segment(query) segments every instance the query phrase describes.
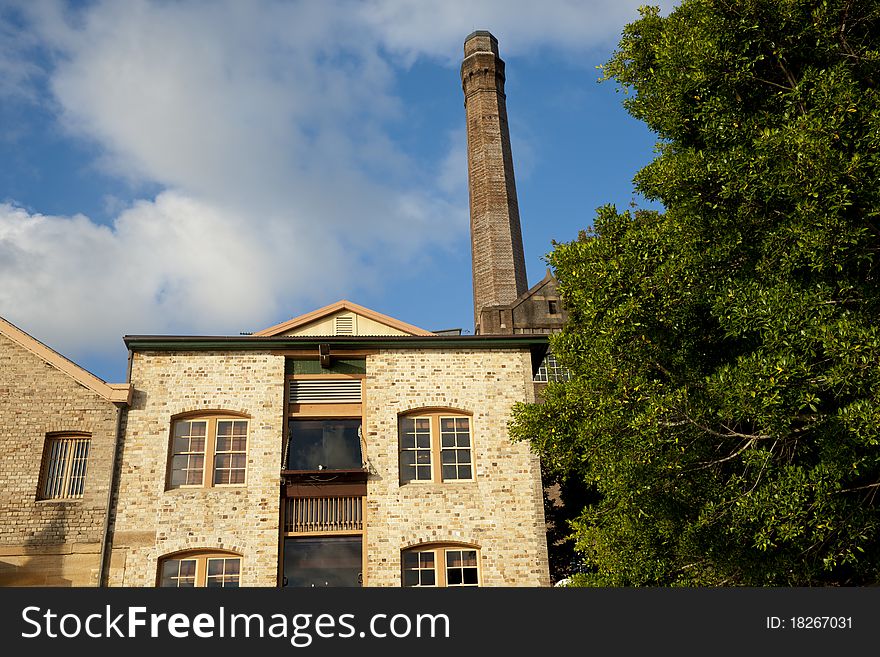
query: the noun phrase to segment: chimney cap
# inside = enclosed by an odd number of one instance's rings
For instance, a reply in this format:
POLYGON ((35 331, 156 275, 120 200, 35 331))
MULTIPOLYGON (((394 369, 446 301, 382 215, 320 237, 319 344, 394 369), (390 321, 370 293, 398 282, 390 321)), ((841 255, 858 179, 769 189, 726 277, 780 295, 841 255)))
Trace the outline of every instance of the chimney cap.
POLYGON ((476 30, 466 37, 464 44, 464 55, 467 57, 477 52, 491 52, 495 55, 499 57, 498 41, 495 36, 486 30, 476 30))

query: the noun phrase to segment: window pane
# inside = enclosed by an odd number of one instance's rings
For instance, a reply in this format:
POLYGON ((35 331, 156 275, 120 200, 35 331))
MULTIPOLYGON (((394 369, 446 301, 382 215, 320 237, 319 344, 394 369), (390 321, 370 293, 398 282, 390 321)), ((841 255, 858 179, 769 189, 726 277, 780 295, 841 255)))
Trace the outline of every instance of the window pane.
POLYGON ((175 437, 172 448, 175 453, 189 452, 190 441, 189 437, 175 437))
POLYGON ((290 445, 287 468, 291 470, 348 469, 359 469, 363 467, 359 434, 360 420, 291 420, 289 425, 290 435, 290 445))
POLYGON ((175 487, 185 485, 203 485, 204 453, 207 421, 199 420, 197 421, 177 421, 174 428, 175 437, 172 443, 173 452, 171 462, 170 486, 175 487))
POLYGON ((455 447, 455 438, 454 434, 444 433, 441 436, 441 447, 444 448, 455 447))
POLYGON ((468 585, 478 585, 478 570, 475 568, 463 568, 463 584, 468 585))
POLYGON ((441 418, 440 422, 441 432, 446 432, 454 430, 454 418, 441 418))
POLYGON ((430 433, 424 433, 417 436, 417 447, 423 449, 430 449, 430 433))
POLYGON ((458 466, 458 470, 457 474, 459 479, 472 479, 472 470, 471 466, 467 465, 458 466))
POLYGON ((286 587, 359 587, 362 570, 362 537, 289 538, 284 541, 284 574, 286 587))
POLYGON ((161 574, 160 586, 165 587, 195 587, 196 560, 192 559, 178 560, 170 559, 163 562, 161 574))
POLYGON ((462 584, 462 573, 461 569, 456 568, 452 569, 447 569, 447 585, 452 586, 458 585, 462 584))
POLYGON ((452 465, 443 465, 442 468, 442 476, 444 480, 453 480, 458 478, 456 466, 452 465))
POLYGON ((460 464, 470 464, 470 450, 460 450, 455 451, 457 462, 460 464))
POLYGON ((420 552, 412 550, 403 553, 403 558, 402 558, 404 571, 402 581, 404 586, 435 586, 434 558, 434 554, 433 550, 420 552))

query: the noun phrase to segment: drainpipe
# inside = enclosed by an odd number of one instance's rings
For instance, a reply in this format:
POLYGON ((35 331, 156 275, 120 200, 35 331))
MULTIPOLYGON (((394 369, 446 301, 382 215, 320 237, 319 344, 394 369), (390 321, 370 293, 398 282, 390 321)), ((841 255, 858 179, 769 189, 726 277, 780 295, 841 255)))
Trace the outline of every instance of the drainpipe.
MULTIPOLYGON (((109 573, 109 563, 111 554, 110 535, 110 521, 113 503, 113 496, 118 485, 117 474, 120 457, 122 428, 127 406, 120 403, 117 407, 117 418, 110 477, 108 484, 107 500, 103 525, 100 558, 99 564, 98 587, 106 587, 109 573)), ((126 381, 131 385, 132 353, 129 349, 126 381)))

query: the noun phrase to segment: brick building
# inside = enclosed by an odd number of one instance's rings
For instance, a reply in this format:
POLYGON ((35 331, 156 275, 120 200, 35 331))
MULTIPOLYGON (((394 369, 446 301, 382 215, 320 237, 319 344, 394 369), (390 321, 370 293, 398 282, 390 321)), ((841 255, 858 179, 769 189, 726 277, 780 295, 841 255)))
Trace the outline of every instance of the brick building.
POLYGON ((99 582, 104 564, 112 472, 119 428, 131 392, 128 384, 113 385, 105 383, 13 325, 0 319, 0 483, 0 585, 93 586, 99 582))
POLYGON ((549 580, 540 465, 525 443, 511 443, 506 428, 514 402, 532 402, 549 369, 546 336, 565 321, 552 275, 527 288, 504 90, 504 66, 494 36, 481 30, 466 38, 461 72, 467 122, 473 262, 475 335, 433 333, 344 300, 247 336, 128 336, 129 383, 109 386, 5 322, 0 328, 0 436, 6 481, 0 492, 0 583, 132 586, 548 586, 549 580))

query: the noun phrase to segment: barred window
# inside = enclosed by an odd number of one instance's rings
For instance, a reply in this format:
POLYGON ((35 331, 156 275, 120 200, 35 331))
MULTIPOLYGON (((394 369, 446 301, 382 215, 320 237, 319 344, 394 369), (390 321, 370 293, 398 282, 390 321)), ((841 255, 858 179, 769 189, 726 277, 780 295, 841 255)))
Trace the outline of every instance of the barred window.
POLYGON ((47 436, 45 445, 39 494, 40 499, 50 500, 57 499, 77 499, 83 497, 90 446, 90 436, 86 434, 57 434, 47 436))

